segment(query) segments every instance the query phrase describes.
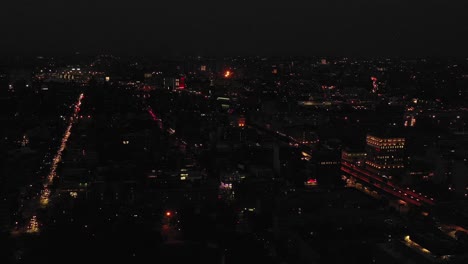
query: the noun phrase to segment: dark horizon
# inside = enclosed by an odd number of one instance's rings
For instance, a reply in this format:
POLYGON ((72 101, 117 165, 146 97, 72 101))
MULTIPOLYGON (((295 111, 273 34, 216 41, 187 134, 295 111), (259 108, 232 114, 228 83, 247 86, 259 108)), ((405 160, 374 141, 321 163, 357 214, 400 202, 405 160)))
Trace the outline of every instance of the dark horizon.
POLYGON ((48 0, 39 2, 19 1, 5 3, 0 21, 4 26, 3 40, 0 44, 0 54, 66 54, 78 51, 85 53, 110 53, 138 55, 177 55, 228 56, 232 55, 339 56, 423 57, 432 56, 442 57, 447 56, 463 57, 468 56, 468 52, 465 48, 468 44, 468 28, 464 27, 468 22, 465 14, 466 8, 460 0, 452 1, 448 4, 442 1, 381 1, 377 3, 367 0, 349 1, 294 1, 287 4, 275 4, 262 1, 247 3, 243 1, 220 3, 214 1, 158 3, 142 0, 127 4, 122 1, 82 1, 76 2, 48 0))

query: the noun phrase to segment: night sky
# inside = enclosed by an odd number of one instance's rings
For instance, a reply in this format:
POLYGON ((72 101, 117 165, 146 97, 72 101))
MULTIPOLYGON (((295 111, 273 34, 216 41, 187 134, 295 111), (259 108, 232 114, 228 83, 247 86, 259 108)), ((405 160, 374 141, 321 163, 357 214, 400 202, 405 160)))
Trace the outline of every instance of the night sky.
POLYGON ((145 0, 16 0, 2 2, 0 10, 0 52, 4 54, 27 53, 109 52, 135 54, 250 55, 335 55, 358 56, 468 56, 468 9, 465 0, 353 0, 291 0, 285 1, 247 0, 227 1, 202 0, 198 1, 178 0, 165 1, 145 0))

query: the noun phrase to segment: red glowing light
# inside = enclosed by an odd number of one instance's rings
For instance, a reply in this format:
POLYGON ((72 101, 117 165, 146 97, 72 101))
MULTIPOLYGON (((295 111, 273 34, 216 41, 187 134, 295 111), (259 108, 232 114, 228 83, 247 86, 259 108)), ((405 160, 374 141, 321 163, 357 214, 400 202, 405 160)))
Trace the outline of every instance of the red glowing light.
POLYGON ((227 78, 231 77, 232 73, 231 71, 227 70, 224 75, 225 78, 227 78))
POLYGON ((177 88, 181 89, 185 89, 185 77, 181 77, 179 83, 179 87, 177 88))
POLYGON ((169 217, 173 214, 169 211, 168 211, 164 214, 168 217, 169 217))
POLYGON ((160 120, 156 115, 150 107, 148 110, 148 112, 151 116, 154 122, 155 121, 160 121, 160 120))
POLYGON ((308 179, 305 184, 307 186, 314 186, 318 185, 318 183, 316 179, 308 179))

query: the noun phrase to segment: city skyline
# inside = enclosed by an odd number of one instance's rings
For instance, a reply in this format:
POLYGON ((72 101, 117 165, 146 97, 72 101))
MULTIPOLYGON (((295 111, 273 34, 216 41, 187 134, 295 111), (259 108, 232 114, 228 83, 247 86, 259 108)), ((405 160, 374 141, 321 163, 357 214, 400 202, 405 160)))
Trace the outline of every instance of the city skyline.
POLYGON ((224 2, 214 1, 82 0, 21 0, 4 3, 0 12, 0 208, 0 264, 57 263, 137 263, 234 264, 243 263, 288 264, 396 264, 468 264, 468 48, 468 7, 462 0, 392 0, 294 0, 276 3, 267 0, 224 2))

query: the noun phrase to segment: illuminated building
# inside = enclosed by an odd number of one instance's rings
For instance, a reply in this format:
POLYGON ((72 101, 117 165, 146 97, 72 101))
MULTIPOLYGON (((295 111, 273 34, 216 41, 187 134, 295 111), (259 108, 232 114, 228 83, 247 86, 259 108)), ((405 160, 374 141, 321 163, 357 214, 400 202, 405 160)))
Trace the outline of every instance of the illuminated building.
POLYGON ((410 183, 414 183, 425 182, 433 180, 434 176, 434 173, 432 169, 430 164, 424 164, 424 166, 417 166, 420 165, 417 161, 413 161, 410 165, 411 168, 408 169, 407 175, 409 176, 408 179, 410 183))
POLYGON ((365 164, 365 160, 367 156, 367 153, 363 152, 357 152, 349 150, 343 150, 342 152, 341 159, 348 162, 356 165, 361 166, 365 164))
MULTIPOLYGON (((96 77, 100 74, 91 70, 78 67, 67 67, 63 68, 60 68, 53 72, 38 72, 35 76, 36 79, 45 79, 50 81, 66 83, 74 82, 75 83, 85 83, 89 82, 92 78, 96 77)), ((105 81, 109 81, 111 79, 107 79, 107 76, 105 81)))
POLYGON ((166 89, 171 90, 175 90, 179 85, 179 80, 175 78, 167 77, 166 76, 163 80, 163 87, 166 89))
POLYGON ((365 186, 364 190, 377 190, 376 194, 386 194, 395 197, 406 204, 417 206, 428 205, 432 206, 436 203, 433 198, 424 195, 408 188, 404 188, 399 186, 403 179, 405 167, 404 163, 405 139, 397 137, 388 137, 369 135, 367 137, 366 154, 355 154, 345 151, 342 152, 341 169, 342 180, 346 180, 348 186, 365 186), (365 161, 364 165, 361 163, 365 161))
POLYGON ((415 115, 407 115, 405 116, 404 125, 406 127, 414 127, 416 124, 416 119, 415 115))
POLYGON ((366 151, 367 155, 365 164, 367 169, 375 173, 380 176, 387 177, 390 179, 395 176, 400 176, 404 169, 404 162, 405 140, 404 138, 379 137, 371 135, 367 135, 366 142, 366 151))
POLYGON ((231 99, 226 97, 217 97, 216 101, 220 104, 221 108, 221 109, 226 110, 230 108, 231 103, 231 99))
POLYGON ((179 77, 165 77, 163 80, 163 86, 165 89, 172 90, 180 89, 181 90, 186 88, 186 78, 185 76, 181 76, 179 77))

